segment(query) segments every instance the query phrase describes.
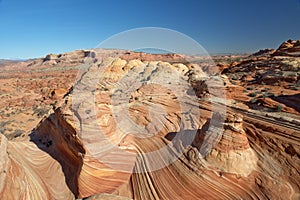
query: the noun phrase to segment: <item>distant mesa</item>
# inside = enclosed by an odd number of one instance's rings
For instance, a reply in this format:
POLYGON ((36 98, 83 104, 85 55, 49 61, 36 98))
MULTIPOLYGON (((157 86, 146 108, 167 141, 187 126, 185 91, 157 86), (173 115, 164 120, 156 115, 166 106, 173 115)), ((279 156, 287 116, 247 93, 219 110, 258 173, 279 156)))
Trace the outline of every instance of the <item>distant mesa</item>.
POLYGON ((43 62, 46 62, 51 65, 55 65, 59 63, 70 64, 77 64, 81 63, 87 58, 95 59, 95 52, 88 50, 77 50, 72 52, 60 54, 48 54, 43 60, 43 62))

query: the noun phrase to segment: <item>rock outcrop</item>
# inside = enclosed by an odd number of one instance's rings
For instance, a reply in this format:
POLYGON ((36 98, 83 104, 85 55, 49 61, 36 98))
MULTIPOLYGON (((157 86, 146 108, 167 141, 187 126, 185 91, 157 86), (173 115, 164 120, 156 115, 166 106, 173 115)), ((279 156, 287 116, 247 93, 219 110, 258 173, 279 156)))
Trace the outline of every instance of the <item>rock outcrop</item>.
POLYGON ((0 195, 1 199, 74 199, 74 196, 68 187, 65 183, 65 178, 60 164, 44 151, 39 151, 34 143, 30 142, 24 142, 16 143, 8 141, 1 133, 0 135, 0 155, 1 159, 0 168, 0 195))
MULTIPOLYGON (((222 133, 219 136, 218 140, 210 152, 205 158, 211 166, 212 165, 221 171, 244 176, 247 176, 253 171, 257 168, 257 157, 254 151, 250 146, 245 132, 243 126, 243 116, 239 114, 232 114, 228 113, 225 120, 218 120, 214 123, 219 123, 220 121, 224 121, 221 127, 223 127, 222 133)), ((205 134, 212 134, 215 129, 213 126, 212 130, 207 130, 205 134)), ((225 116, 218 116, 219 119, 225 116)))
MULTIPOLYGON (((253 78, 253 82, 262 80, 255 75, 261 69, 266 70, 266 76, 270 75, 275 69, 268 72, 265 63, 272 63, 277 58, 257 57, 226 68, 226 73, 219 77, 215 69, 207 70, 211 62, 206 63, 200 62, 196 63, 178 62, 183 57, 176 55, 152 55, 148 57, 141 53, 131 53, 112 51, 98 53, 92 49, 96 54, 92 56, 87 56, 87 51, 78 51, 71 55, 50 55, 43 59, 25 66, 31 69, 39 62, 43 63, 39 69, 54 69, 66 62, 73 66, 70 70, 79 76, 67 87, 61 88, 62 83, 50 89, 45 85, 40 91, 42 100, 46 104, 55 100, 47 112, 43 112, 42 119, 32 130, 10 141, 0 133, 0 199, 73 199, 77 198, 98 199, 298 199, 300 195, 299 173, 300 153, 299 128, 291 121, 285 121, 238 107, 234 107, 232 102, 226 99, 229 89, 238 88, 234 83, 246 73, 253 78), (238 79, 233 79, 232 75, 236 75, 238 79), (166 62, 172 60, 176 62, 166 62)), ((241 97, 242 92, 235 92, 241 97)))
POLYGON ((268 49, 259 50, 259 51, 251 55, 256 56, 268 56, 274 53, 276 50, 268 48, 268 49))
POLYGON ((300 40, 297 41, 293 40, 289 39, 291 40, 286 41, 282 44, 280 46, 273 54, 273 56, 286 56, 299 57, 300 55, 300 40))

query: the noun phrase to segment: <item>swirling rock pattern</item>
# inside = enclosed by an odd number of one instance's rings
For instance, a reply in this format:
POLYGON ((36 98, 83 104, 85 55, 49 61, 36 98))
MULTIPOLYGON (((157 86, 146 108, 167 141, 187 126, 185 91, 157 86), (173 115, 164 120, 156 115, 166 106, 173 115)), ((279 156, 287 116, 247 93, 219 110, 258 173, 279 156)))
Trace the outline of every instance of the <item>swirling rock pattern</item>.
MULTIPOLYGON (((77 198, 100 199, 295 199, 299 198, 300 184, 299 186, 300 147, 298 130, 278 123, 272 124, 267 118, 242 111, 238 114, 236 109, 224 107, 223 80, 204 72, 200 66, 149 60, 132 60, 136 54, 127 54, 124 59, 109 57, 85 67, 79 79, 53 111, 46 116, 30 134, 30 141, 9 141, 0 134, 0 199, 72 199, 77 198)), ((45 62, 62 59, 54 56, 48 56, 45 62)))
POLYGON ((3 135, 1 138, 1 158, 0 193, 1 199, 73 199, 74 196, 65 183, 63 172, 59 163, 48 154, 42 151, 39 151, 33 143, 29 142, 20 143, 8 142, 3 135))

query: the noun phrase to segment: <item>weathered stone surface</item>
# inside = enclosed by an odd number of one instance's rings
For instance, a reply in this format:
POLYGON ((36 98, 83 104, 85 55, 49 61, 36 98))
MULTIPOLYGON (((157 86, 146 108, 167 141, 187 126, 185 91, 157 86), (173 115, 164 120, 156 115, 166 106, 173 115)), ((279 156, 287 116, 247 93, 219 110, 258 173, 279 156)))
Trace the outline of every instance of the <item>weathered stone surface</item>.
MULTIPOLYGON (((214 69, 208 70, 210 64, 203 61, 196 63, 178 62, 183 59, 183 55, 149 55, 141 53, 110 51, 79 51, 58 55, 50 55, 43 59, 14 64, 8 63, 0 72, 7 79, 1 79, 1 92, 11 92, 11 98, 4 96, 0 103, 4 108, 0 118, 4 128, 14 124, 20 124, 19 128, 23 133, 1 132, 0 137, 0 199, 73 199, 77 198, 100 199, 298 199, 300 190, 299 176, 300 156, 298 95, 296 90, 291 91, 287 85, 294 82, 288 78, 280 79, 279 86, 272 86, 267 77, 275 79, 279 73, 284 77, 290 77, 287 72, 299 72, 297 57, 283 58, 264 54, 219 65, 224 75, 214 69), (255 96, 257 102, 249 103, 251 90, 260 91, 262 95, 272 91, 273 95, 262 97, 255 96), (28 109, 18 114, 4 110, 6 104, 15 107, 28 109), (283 105, 281 112, 261 112, 264 108, 273 109, 277 101, 283 105), (35 117, 31 125, 27 119, 31 117, 30 109, 35 117), (22 127, 20 122, 24 122, 26 128, 22 127), (70 66, 67 70, 61 66, 70 66), (8 122, 12 118, 16 122, 8 122), (29 80, 32 76, 36 80, 29 80)), ((283 48, 290 48, 287 43, 283 48)))
POLYGON ((291 40, 286 41, 282 44, 280 46, 273 54, 275 56, 286 56, 299 57, 300 55, 300 40, 297 41, 293 40, 289 39, 291 40))

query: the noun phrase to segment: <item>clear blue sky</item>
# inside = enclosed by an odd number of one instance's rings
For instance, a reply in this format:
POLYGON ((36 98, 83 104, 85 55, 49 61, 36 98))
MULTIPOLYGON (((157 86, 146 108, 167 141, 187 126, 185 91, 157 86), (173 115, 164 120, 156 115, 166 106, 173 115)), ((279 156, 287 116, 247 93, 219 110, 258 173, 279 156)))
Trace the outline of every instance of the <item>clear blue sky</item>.
POLYGON ((189 36, 197 41, 210 53, 223 53, 252 52, 262 48, 275 48, 282 42, 290 38, 295 39, 300 39, 300 0, 193 0, 179 1, 149 0, 145 1, 139 0, 0 0, 0 58, 28 58, 44 56, 49 53, 59 53, 79 49, 94 48, 102 41, 115 34, 129 29, 141 27, 162 27, 176 30, 189 36))

